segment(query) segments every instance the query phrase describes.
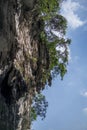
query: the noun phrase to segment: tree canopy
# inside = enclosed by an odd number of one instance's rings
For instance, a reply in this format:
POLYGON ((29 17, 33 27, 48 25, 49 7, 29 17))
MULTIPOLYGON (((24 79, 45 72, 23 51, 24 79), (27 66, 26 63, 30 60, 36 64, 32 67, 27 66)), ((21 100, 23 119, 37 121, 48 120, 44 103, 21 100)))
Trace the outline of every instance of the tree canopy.
POLYGON ((30 115, 31 121, 33 121, 37 119, 37 116, 39 116, 43 119, 42 120, 46 117, 47 108, 48 106, 48 102, 46 100, 45 96, 40 93, 41 94, 36 94, 34 98, 33 97, 33 102, 31 107, 31 111, 30 115))
MULTIPOLYGON (((38 8, 40 12, 40 17, 39 15, 41 22, 42 20, 42 27, 40 33, 40 37, 39 35, 40 41, 41 43, 46 45, 48 51, 49 57, 49 69, 43 74, 42 81, 46 83, 50 86, 51 86, 52 79, 58 75, 58 73, 61 77, 62 80, 64 76, 67 71, 67 67, 68 61, 69 52, 68 48, 70 43, 71 43, 71 39, 66 38, 67 22, 67 20, 60 14, 61 2, 64 0, 40 0, 38 8)), ((36 97, 34 97, 32 109, 31 110, 32 120, 36 120, 37 115, 38 115, 44 118, 46 113, 47 103, 44 96, 40 94, 41 95, 36 95, 36 97)))
POLYGON ((68 47, 71 41, 70 39, 66 38, 66 34, 67 26, 67 21, 60 13, 61 4, 63 0, 40 0, 39 3, 40 14, 40 18, 43 19, 44 23, 43 30, 41 32, 40 37, 42 41, 42 43, 46 43, 49 53, 50 61, 49 69, 48 73, 50 73, 48 77, 48 82, 54 77, 58 74, 60 74, 62 80, 63 78, 63 77, 67 71, 68 56, 69 54, 68 47))

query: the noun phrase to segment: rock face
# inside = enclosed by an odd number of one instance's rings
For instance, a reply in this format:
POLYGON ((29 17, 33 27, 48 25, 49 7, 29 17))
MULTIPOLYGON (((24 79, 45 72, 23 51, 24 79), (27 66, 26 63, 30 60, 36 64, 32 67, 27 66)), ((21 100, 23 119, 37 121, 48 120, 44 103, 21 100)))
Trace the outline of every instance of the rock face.
POLYGON ((41 43, 39 39, 39 37, 41 29, 41 22, 38 16, 39 15, 36 6, 37 8, 36 2, 33 0, 30 2, 26 0, 0 0, 0 130, 29 130, 31 122, 30 121, 30 109, 32 101, 32 91, 39 90, 44 87, 45 81, 43 84, 42 79, 43 73, 46 73, 46 71, 49 67, 48 62, 49 62, 49 58, 47 50, 46 45, 41 43))

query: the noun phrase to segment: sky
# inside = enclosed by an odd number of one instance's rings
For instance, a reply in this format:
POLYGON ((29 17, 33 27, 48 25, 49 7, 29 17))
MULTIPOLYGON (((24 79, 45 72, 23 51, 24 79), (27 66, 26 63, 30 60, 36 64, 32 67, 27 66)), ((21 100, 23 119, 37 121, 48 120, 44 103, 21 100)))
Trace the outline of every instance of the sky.
POLYGON ((70 46, 70 58, 69 63, 67 67, 68 71, 64 78, 62 82, 61 79, 59 76, 53 81, 52 86, 52 87, 44 89, 46 90, 42 93, 44 93, 49 104, 47 111, 47 115, 43 122, 39 117, 38 120, 33 123, 32 129, 37 130, 87 130, 87 0, 64 0, 66 1, 62 3, 62 9, 61 11, 63 16, 65 16, 68 22, 68 25, 67 36, 72 39, 72 42, 70 46))

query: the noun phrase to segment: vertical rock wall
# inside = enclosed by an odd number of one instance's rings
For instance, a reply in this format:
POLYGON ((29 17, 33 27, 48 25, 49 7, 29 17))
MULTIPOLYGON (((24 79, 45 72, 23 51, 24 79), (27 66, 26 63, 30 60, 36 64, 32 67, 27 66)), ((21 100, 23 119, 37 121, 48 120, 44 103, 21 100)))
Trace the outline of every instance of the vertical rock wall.
POLYGON ((30 22, 32 22, 31 12, 29 13, 30 17, 30 20, 28 16, 28 20, 26 19, 23 8, 24 8, 21 1, 15 0, 1 0, 0 3, 0 130, 29 130, 30 126, 30 121, 29 117, 30 113, 30 109, 29 109, 31 104, 30 101, 31 97, 29 89, 30 85, 29 85, 30 80, 32 77, 32 72, 31 68, 30 61, 32 57, 32 52, 37 53, 37 45, 36 41, 34 41, 30 35, 30 30, 31 26, 30 22), (35 42, 35 46, 31 45, 35 42))
POLYGON ((33 0, 30 2, 27 0, 0 0, 0 130, 29 130, 31 122, 30 121, 30 108, 32 101, 32 97, 31 88, 37 90, 42 88, 40 87, 44 87, 44 83, 42 83, 42 76, 45 70, 45 73, 47 68, 48 70, 48 55, 46 45, 40 43, 38 38, 40 33, 40 19, 38 19, 38 11, 36 11, 36 6, 37 8, 36 2, 33 0), (45 66, 45 69, 42 67, 45 66))

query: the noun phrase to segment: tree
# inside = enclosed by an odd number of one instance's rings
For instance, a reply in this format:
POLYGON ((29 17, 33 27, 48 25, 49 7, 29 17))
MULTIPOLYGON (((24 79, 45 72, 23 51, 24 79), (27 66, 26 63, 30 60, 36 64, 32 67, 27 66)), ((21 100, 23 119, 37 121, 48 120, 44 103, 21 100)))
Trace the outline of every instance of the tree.
POLYGON ((45 96, 40 93, 41 94, 36 94, 34 98, 33 97, 33 102, 32 103, 30 115, 31 121, 32 121, 36 120, 39 115, 42 119, 43 120, 46 116, 47 109, 48 105, 48 101, 47 103, 45 96))
MULTIPOLYGON (((40 35, 40 41, 41 43, 46 45, 48 51, 50 64, 49 62, 49 69, 45 72, 47 73, 43 73, 43 75, 42 79, 45 79, 42 81, 49 84, 47 85, 51 86, 52 82, 52 79, 56 77, 59 73, 61 77, 62 80, 67 71, 68 55, 69 55, 68 48, 68 47, 71 42, 71 40, 67 38, 65 38, 66 31, 67 27, 67 20, 59 13, 58 12, 60 8, 60 6, 59 6, 61 1, 51 0, 52 1, 46 0, 44 1, 40 1, 40 19, 43 21, 42 28, 40 35)), ((37 116, 40 116, 44 118, 46 114, 46 111, 48 104, 45 100, 45 98, 41 93, 39 94, 38 94, 34 97, 32 106, 31 111, 31 119, 32 121, 37 119, 37 116)))
POLYGON ((46 0, 44 1, 40 1, 40 7, 41 5, 40 9, 41 13, 40 11, 40 18, 43 19, 44 25, 43 29, 40 35, 40 37, 42 41, 42 43, 45 43, 48 49, 49 55, 49 62, 50 60, 49 67, 49 71, 47 71, 48 74, 46 75, 49 75, 46 80, 47 80, 48 84, 52 85, 51 84, 51 80, 57 75, 60 74, 62 80, 63 78, 63 77, 67 71, 68 56, 69 54, 68 47, 71 42, 71 40, 67 38, 65 38, 67 26, 67 20, 61 15, 59 11, 60 9, 60 5, 62 1, 63 0, 54 0, 48 1, 50 0, 46 0), (60 50, 64 50, 63 52, 60 50), (50 80, 50 84, 49 82, 50 80))

